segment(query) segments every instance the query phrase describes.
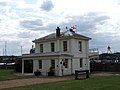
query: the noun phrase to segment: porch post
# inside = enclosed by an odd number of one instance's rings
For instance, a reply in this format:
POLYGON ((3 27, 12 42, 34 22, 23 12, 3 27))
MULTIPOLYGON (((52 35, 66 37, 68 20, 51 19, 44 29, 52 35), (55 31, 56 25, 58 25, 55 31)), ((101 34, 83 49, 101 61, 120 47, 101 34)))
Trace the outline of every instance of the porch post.
POLYGON ((22 76, 24 73, 24 60, 22 58, 22 76))
POLYGON ((59 66, 58 64, 59 70, 59 76, 63 76, 62 67, 62 63, 63 65, 62 59, 59 59, 59 66))
POLYGON ((33 73, 37 70, 39 70, 39 65, 38 67, 39 63, 38 65, 38 60, 33 60, 33 73))

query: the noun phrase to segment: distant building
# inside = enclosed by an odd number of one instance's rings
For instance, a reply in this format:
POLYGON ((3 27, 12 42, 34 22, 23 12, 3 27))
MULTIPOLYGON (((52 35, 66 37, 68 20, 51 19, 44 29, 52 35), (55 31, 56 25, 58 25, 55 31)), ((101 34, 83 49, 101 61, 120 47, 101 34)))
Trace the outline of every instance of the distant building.
POLYGON ((120 53, 101 53, 103 54, 99 54, 90 56, 90 69, 91 73, 93 71, 103 71, 116 72, 120 72, 120 53))
POLYGON ((94 49, 89 49, 89 60, 92 61, 98 61, 99 63, 99 52, 98 48, 92 48, 94 49))
POLYGON ((115 53, 103 53, 99 54, 99 51, 96 49, 95 48, 92 52, 92 49, 90 49, 89 56, 90 61, 101 62, 112 62, 113 63, 120 62, 120 53, 119 52, 115 53))
POLYGON ((14 66, 17 61, 20 60, 21 60, 21 56, 0 56, 0 68, 10 68, 8 67, 14 68, 11 66, 14 66))
POLYGON ((60 28, 58 27, 57 26, 56 32, 41 38, 37 39, 36 38, 33 42, 35 43, 35 53, 25 54, 22 55, 22 74, 27 73, 33 73, 38 70, 40 71, 42 75, 47 75, 51 68, 54 70, 54 75, 59 76, 75 74, 75 70, 90 70, 89 61, 89 41, 91 38, 78 34, 71 30, 68 30, 64 32, 60 32, 60 28), (27 70, 28 69, 30 70, 27 70))

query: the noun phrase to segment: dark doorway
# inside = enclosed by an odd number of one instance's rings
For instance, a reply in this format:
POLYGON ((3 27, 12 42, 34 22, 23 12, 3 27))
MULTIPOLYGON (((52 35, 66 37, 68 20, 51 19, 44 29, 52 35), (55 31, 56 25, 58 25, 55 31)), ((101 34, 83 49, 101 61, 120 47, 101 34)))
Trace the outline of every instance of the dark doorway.
POLYGON ((27 73, 33 73, 33 60, 24 60, 24 72, 27 73))

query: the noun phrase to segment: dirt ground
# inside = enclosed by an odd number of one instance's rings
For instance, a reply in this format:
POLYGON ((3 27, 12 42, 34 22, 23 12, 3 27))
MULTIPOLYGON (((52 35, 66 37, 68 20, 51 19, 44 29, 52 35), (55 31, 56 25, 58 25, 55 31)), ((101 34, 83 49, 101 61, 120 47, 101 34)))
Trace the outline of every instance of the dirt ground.
POLYGON ((0 89, 9 88, 13 87, 17 87, 22 86, 35 84, 46 83, 54 82, 66 80, 70 80, 75 79, 71 76, 66 76, 64 77, 37 77, 26 79, 22 79, 10 80, 4 81, 0 81, 0 89))
MULTIPOLYGON (((14 80, 0 81, 0 89, 9 88, 13 87, 17 87, 22 86, 35 84, 46 83, 54 82, 66 80, 71 80, 75 78, 74 76, 70 76, 58 77, 49 77, 51 76, 47 77, 40 76, 40 77, 31 78, 27 79, 18 79, 14 80)), ((89 76, 91 77, 96 76, 107 76, 115 74, 116 73, 106 72, 95 72, 97 73, 93 73, 89 76)))

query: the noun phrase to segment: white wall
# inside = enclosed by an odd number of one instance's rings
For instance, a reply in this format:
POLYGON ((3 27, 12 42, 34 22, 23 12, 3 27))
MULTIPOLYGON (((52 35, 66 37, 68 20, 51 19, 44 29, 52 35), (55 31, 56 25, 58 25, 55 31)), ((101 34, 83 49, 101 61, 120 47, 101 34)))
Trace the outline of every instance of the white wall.
POLYGON ((63 75, 71 75, 72 74, 71 67, 71 59, 68 59, 68 68, 64 68, 63 73, 63 75))
POLYGON ((35 53, 40 53, 40 44, 39 43, 35 43, 35 53))
MULTIPOLYGON (((88 53, 89 48, 88 45, 89 47, 88 43, 89 45, 88 41, 75 39, 68 39, 70 40, 66 39, 68 40, 60 40, 48 42, 41 43, 42 44, 43 44, 44 53, 45 52, 51 52, 51 42, 54 42, 55 44, 55 51, 61 51, 62 54, 63 50, 63 41, 67 41, 68 43, 67 42, 68 47, 68 51, 66 52, 72 53, 70 54, 74 56, 72 60, 72 65, 71 62, 71 58, 69 61, 69 68, 65 70, 64 68, 64 75, 68 75, 69 74, 74 73, 75 70, 78 70, 83 69, 81 70, 89 69, 89 66, 88 53), (78 42, 81 41, 82 43, 82 51, 83 52, 79 51, 78 42), (81 69, 80 66, 80 58, 83 58, 83 66, 81 69), (72 68, 72 73, 71 70, 71 66, 72 68)), ((42 60, 43 65, 42 69, 43 68, 41 71, 43 75, 47 75, 46 74, 48 71, 51 65, 51 60, 42 60)), ((60 66, 60 64, 59 60, 56 59, 55 62, 56 66, 55 64, 55 74, 58 75, 60 68, 57 67, 57 65, 60 66)), ((35 44, 36 49, 36 53, 40 53, 40 43, 38 43, 35 44)), ((37 65, 35 62, 34 66, 37 65)))
POLYGON ((88 59, 85 57, 88 57, 88 52, 89 48, 88 45, 88 41, 75 39, 71 39, 71 54, 75 55, 74 56, 73 61, 73 69, 74 67, 73 71, 79 69, 80 69, 80 68, 80 64, 79 59, 82 58, 83 58, 83 68, 81 68, 82 69, 86 69, 86 65, 84 64, 87 64, 86 61, 88 62, 88 59), (79 51, 78 42, 81 41, 82 43, 82 51, 79 51))
POLYGON ((39 60, 33 60, 33 72, 36 72, 34 71, 39 70, 38 61, 39 60))
POLYGON ((56 44, 58 43, 55 41, 50 41, 52 42, 47 42, 39 43, 35 43, 35 51, 36 53, 40 53, 40 44, 43 44, 43 50, 44 54, 46 52, 51 52, 51 43, 54 43, 55 45, 55 52, 57 47, 56 44))

